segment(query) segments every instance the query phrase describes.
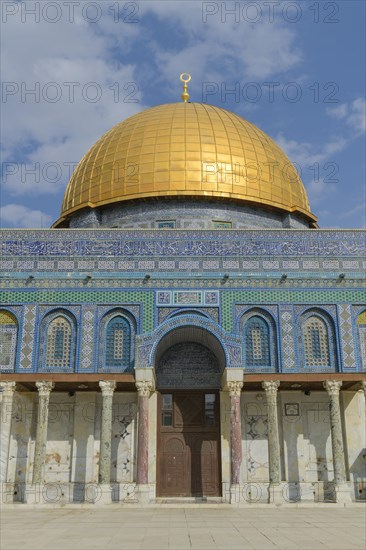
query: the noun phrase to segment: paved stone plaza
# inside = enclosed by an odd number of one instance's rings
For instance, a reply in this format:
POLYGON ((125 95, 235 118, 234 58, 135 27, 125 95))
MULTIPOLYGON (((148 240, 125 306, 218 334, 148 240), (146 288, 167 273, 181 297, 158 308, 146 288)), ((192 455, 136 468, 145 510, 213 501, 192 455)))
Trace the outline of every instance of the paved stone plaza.
POLYGON ((1 550, 51 549, 55 550, 110 549, 220 549, 224 550, 245 549, 337 549, 348 550, 365 548, 366 520, 365 507, 361 505, 344 508, 329 505, 325 507, 299 508, 257 508, 235 510, 224 507, 158 508, 137 510, 117 508, 91 509, 91 508, 40 510, 27 508, 2 510, 1 519, 1 550))

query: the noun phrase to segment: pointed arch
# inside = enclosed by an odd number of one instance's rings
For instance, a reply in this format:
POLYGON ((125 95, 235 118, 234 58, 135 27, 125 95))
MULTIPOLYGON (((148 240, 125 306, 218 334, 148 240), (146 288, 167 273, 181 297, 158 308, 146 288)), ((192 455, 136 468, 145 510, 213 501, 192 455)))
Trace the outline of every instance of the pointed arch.
POLYGON ((43 319, 41 323, 41 337, 39 369, 44 372, 73 372, 75 368, 76 342, 76 319, 69 311, 62 309, 58 309, 47 314, 43 319))
POLYGON ((322 371, 337 370, 338 366, 337 355, 335 343, 335 335, 334 322, 328 313, 318 308, 312 308, 303 313, 300 318, 299 325, 299 339, 301 367, 307 370, 318 370, 322 371))
POLYGON ((98 371, 103 372, 130 372, 133 368, 133 344, 136 332, 136 324, 130 313, 121 308, 118 308, 111 311, 102 317, 99 328, 99 340, 100 344, 99 349, 98 371))
POLYGON ((241 329, 243 346, 243 360, 244 370, 265 372, 274 372, 278 370, 277 346, 277 333, 276 324, 272 316, 266 311, 259 308, 252 308, 242 315, 239 325, 241 329))

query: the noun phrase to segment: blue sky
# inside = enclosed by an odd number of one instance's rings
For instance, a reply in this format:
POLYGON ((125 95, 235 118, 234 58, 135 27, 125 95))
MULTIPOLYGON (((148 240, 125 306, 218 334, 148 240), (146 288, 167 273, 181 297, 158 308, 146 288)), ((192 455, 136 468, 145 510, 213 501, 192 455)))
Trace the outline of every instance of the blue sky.
POLYGON ((1 5, 2 29, 2 173, 0 227, 47 227, 58 218, 64 190, 73 167, 96 140, 114 124, 143 109, 162 103, 180 101, 181 87, 178 77, 183 70, 192 73, 191 101, 206 102, 234 111, 255 124, 275 139, 301 170, 313 212, 318 216, 320 227, 365 227, 365 2, 356 0, 299 2, 277 1, 232 2, 170 1, 120 2, 111 0, 67 2, 4 1, 1 5))

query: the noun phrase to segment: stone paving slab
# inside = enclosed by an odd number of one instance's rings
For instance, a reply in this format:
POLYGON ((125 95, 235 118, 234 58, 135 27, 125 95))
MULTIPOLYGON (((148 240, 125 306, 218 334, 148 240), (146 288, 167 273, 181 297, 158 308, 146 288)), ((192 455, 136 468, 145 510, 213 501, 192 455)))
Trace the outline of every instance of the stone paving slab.
POLYGON ((260 550, 265 549, 282 550, 366 550, 366 507, 348 508, 331 507, 327 508, 297 509, 282 508, 218 509, 201 508, 134 510, 121 508, 72 510, 68 509, 5 509, 1 510, 1 550, 110 550, 148 550, 260 550))

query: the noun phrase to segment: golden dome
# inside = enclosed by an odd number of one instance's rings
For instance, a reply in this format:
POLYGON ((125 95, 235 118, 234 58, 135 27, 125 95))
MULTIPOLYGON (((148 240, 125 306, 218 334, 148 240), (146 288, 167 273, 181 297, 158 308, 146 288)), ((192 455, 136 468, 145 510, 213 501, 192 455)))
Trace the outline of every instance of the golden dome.
POLYGON ((96 207, 127 200, 157 197, 210 197, 263 205, 299 214, 312 224, 316 219, 311 213, 306 193, 301 180, 291 162, 273 140, 252 124, 235 114, 224 109, 204 104, 183 102, 157 106, 146 110, 131 117, 113 127, 92 146, 77 166, 66 189, 60 218, 55 225, 59 225, 74 212, 86 207, 96 207))

